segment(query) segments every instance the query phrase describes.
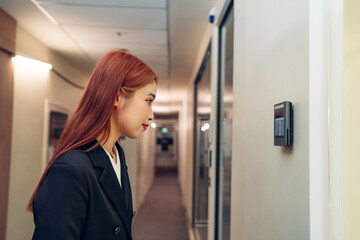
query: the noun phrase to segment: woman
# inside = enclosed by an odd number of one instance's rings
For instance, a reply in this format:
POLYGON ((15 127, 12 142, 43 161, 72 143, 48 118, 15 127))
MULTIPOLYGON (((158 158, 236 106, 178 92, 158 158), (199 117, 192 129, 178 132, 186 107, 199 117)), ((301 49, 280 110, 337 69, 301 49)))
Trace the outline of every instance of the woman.
POLYGON ((151 105, 155 98, 157 87, 157 76, 149 67, 140 60, 133 56, 124 52, 115 50, 108 53, 97 64, 92 74, 78 107, 66 125, 56 149, 53 157, 49 163, 29 203, 28 208, 34 215, 35 228, 33 239, 69 240, 76 239, 92 239, 96 240, 119 239, 131 239, 131 225, 133 214, 131 190, 123 151, 117 141, 122 134, 135 139, 149 126, 149 122, 154 118, 151 105))

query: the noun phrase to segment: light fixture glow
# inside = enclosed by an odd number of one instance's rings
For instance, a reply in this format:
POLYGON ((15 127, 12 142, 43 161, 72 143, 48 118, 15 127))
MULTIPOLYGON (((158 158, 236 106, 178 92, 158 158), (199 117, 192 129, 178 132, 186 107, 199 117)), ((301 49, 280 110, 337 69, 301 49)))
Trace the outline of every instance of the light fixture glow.
POLYGON ((201 126, 201 131, 205 132, 205 131, 209 129, 210 127, 209 123, 206 123, 201 126))
POLYGON ((164 127, 164 129, 163 127, 161 131, 164 133, 167 133, 168 131, 168 129, 164 127))
POLYGON ((152 122, 154 123, 150 123, 152 124, 150 125, 152 128, 156 128, 156 123, 152 122))
POLYGON ((13 62, 18 65, 20 65, 23 67, 29 68, 32 69, 45 69, 50 70, 52 69, 52 65, 47 63, 32 59, 17 55, 13 58, 13 62))

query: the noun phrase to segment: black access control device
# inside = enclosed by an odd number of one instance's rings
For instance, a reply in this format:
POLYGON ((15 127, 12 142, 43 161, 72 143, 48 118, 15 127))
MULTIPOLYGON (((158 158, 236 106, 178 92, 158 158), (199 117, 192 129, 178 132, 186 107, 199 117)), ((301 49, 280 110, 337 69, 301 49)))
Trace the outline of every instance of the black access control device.
POLYGON ((274 145, 277 146, 291 146, 293 143, 293 110, 292 103, 288 101, 285 101, 274 105, 274 145))

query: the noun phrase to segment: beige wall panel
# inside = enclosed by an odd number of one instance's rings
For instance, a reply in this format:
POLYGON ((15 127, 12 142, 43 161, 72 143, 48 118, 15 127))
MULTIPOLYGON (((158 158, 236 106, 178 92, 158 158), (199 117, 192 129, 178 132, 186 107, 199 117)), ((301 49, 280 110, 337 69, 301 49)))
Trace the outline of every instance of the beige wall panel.
POLYGON ((360 156, 359 152, 360 120, 360 37, 360 30, 359 26, 360 20, 360 2, 356 0, 344 0, 344 46, 343 83, 344 90, 343 94, 344 98, 344 184, 345 218, 345 224, 346 240, 355 240, 360 239, 360 230, 359 226, 360 210, 360 190, 359 186, 360 178, 360 156))
POLYGON ((16 20, 9 15, 0 8, 0 24, 1 22, 0 29, 0 48, 1 48, 11 53, 14 53, 15 51, 16 30, 16 20))
POLYGON ((0 212, 0 239, 4 239, 6 234, 8 200, 10 167, 11 155, 11 139, 12 123, 13 101, 13 93, 14 81, 13 66, 10 53, 13 53, 15 49, 16 25, 16 20, 0 9, 0 77, 0 156, 1 154, 0 162, 0 209, 3 209, 0 212))
POLYGON ((0 213, 0 239, 5 238, 7 215, 9 185, 11 150, 11 140, 13 101, 13 70, 11 58, 7 53, 0 51, 0 137, 0 153, 1 157, 0 162, 0 209, 3 209, 0 213))

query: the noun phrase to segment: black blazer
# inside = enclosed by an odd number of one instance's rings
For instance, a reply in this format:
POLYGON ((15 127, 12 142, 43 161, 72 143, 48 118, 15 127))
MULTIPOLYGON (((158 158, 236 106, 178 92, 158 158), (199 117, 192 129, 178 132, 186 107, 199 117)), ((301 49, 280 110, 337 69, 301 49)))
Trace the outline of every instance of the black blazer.
POLYGON ((94 149, 88 152, 81 151, 98 142, 94 141, 80 148, 69 151, 61 155, 51 166, 35 196, 33 204, 35 229, 33 236, 33 240, 76 240, 82 239, 85 240, 131 240, 131 226, 133 214, 132 198, 126 163, 124 153, 120 145, 116 143, 120 158, 121 166, 121 180, 122 186, 121 188, 108 156, 100 145, 94 149))

